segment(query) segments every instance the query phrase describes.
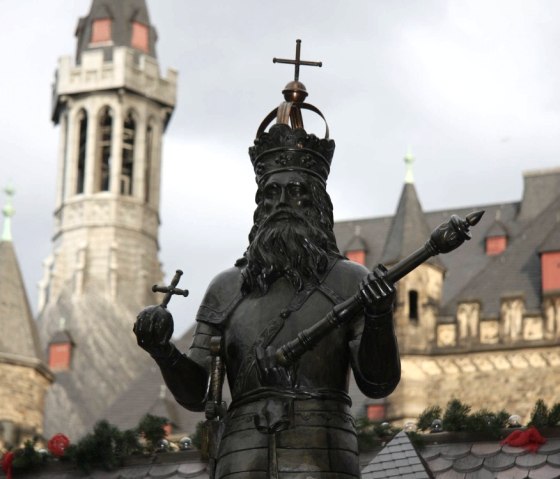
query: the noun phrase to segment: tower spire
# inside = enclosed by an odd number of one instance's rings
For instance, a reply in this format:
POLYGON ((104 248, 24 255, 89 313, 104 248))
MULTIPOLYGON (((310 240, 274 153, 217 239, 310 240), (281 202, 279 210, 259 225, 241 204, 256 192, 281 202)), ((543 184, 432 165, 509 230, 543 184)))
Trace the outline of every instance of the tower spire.
POLYGON ((84 51, 95 50, 102 50, 106 61, 112 61, 114 47, 129 47, 155 58, 156 57, 155 46, 157 35, 155 28, 150 24, 149 14, 145 0, 92 0, 90 12, 87 16, 80 18, 76 29, 77 45, 77 62, 81 64, 81 58, 84 51))
POLYGON ((12 203, 12 199, 15 193, 14 188, 10 185, 3 189, 7 196, 6 203, 2 211, 4 218, 3 227, 3 231, 1 239, 3 241, 12 241, 11 226, 11 217, 15 214, 15 210, 12 203))
POLYGON ((414 182, 413 169, 413 164, 415 160, 410 147, 407 150, 407 152, 404 157, 405 164, 406 168, 405 181, 406 184, 413 184, 414 182))

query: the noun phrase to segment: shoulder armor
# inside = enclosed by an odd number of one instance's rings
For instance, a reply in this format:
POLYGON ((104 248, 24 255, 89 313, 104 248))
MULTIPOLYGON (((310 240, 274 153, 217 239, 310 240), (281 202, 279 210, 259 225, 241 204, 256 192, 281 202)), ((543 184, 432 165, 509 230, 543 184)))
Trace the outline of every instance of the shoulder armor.
POLYGON ((219 325, 224 321, 240 302, 243 296, 241 289, 242 281, 242 270, 237 267, 232 267, 216 276, 210 283, 204 296, 196 317, 196 321, 215 325, 219 325))
POLYGON ((339 303, 345 300, 357 292, 360 282, 370 271, 360 264, 347 260, 338 260, 332 268, 320 286, 320 290, 324 293, 335 303, 339 303))

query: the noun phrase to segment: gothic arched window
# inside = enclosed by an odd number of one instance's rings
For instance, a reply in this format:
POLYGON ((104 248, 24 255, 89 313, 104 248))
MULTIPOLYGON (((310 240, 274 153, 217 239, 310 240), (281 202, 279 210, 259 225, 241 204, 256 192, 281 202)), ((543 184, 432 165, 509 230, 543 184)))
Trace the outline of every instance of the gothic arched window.
POLYGON ((134 151, 136 132, 136 124, 132 112, 129 112, 124 120, 123 131, 122 154, 122 159, 120 185, 120 192, 124 195, 132 195, 133 183, 134 155, 134 151))
POLYGON ((82 109, 78 114, 77 118, 79 130, 78 140, 77 163, 76 190, 76 194, 80 194, 84 192, 85 174, 86 151, 87 135, 87 128, 88 120, 86 111, 82 109))
POLYGON ((101 112, 99 119, 98 144, 97 153, 95 187, 96 191, 109 191, 110 187, 111 153, 113 116, 110 107, 105 107, 101 112))
POLYGON ((144 199, 147 204, 150 200, 151 178, 152 171, 153 155, 154 129, 151 123, 149 123, 146 130, 146 140, 145 145, 146 149, 145 154, 144 181, 144 199))

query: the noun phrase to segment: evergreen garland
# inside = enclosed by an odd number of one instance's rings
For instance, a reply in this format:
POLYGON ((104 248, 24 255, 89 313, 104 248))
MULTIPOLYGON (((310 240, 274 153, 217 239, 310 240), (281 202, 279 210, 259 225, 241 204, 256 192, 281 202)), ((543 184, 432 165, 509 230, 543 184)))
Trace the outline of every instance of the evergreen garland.
MULTIPOLYGON (((137 428, 123 431, 105 421, 101 421, 96 424, 92 433, 88 434, 77 443, 68 447, 60 460, 71 462, 83 472, 89 472, 95 468, 110 470, 121 467, 127 457, 137 454, 151 454, 162 450, 161 443, 165 436, 164 426, 169 423, 168 419, 147 414, 142 419, 137 428)), ((434 420, 442 420, 443 430, 447 432, 471 432, 482 433, 494 438, 499 438, 508 425, 509 413, 503 410, 496 413, 485 409, 471 413, 471 407, 454 398, 447 405, 444 412, 440 406, 432 406, 425 409, 417 419, 417 428, 421 431, 431 430, 434 420)), ((365 451, 388 441, 401 430, 385 422, 377 422, 364 418, 357 418, 356 423, 359 451, 365 451)), ((19 471, 30 471, 45 465, 53 456, 47 450, 36 450, 36 440, 25 442, 24 446, 14 451, 13 469, 19 471)), ((542 399, 538 399, 533 409, 529 426, 542 427, 560 426, 560 403, 556 403, 549 409, 542 399)), ((423 436, 415 432, 407 431, 408 436, 415 446, 422 447, 423 436)), ((199 422, 192 438, 193 446, 200 448, 199 438, 203 422, 199 422)))
POLYGON ((127 430, 123 432, 106 421, 100 421, 95 425, 93 433, 88 434, 75 445, 71 445, 65 453, 64 457, 74 463, 83 472, 87 473, 96 467, 100 467, 106 470, 112 470, 122 465, 126 457, 143 451, 138 440, 137 435, 134 430, 127 430))

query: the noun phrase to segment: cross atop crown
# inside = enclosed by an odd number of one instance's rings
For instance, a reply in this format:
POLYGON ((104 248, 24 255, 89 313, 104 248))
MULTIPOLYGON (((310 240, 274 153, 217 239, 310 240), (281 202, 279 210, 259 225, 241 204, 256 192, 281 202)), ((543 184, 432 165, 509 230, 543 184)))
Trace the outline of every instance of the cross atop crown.
POLYGON ((273 63, 293 64, 295 67, 294 77, 294 81, 299 81, 299 68, 301 65, 322 67, 322 62, 305 61, 300 59, 301 45, 301 40, 297 38, 296 43, 296 56, 295 60, 285 59, 273 58, 273 63))

